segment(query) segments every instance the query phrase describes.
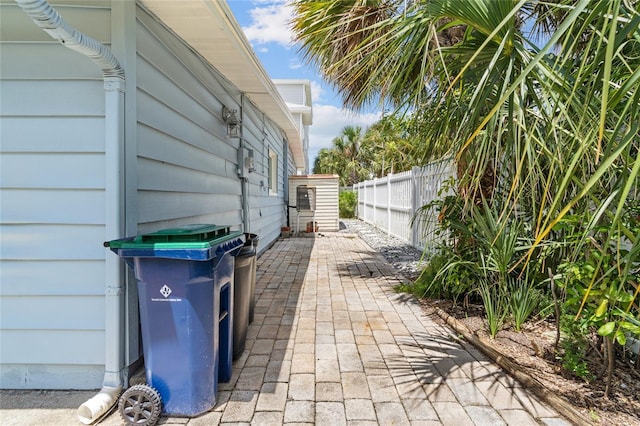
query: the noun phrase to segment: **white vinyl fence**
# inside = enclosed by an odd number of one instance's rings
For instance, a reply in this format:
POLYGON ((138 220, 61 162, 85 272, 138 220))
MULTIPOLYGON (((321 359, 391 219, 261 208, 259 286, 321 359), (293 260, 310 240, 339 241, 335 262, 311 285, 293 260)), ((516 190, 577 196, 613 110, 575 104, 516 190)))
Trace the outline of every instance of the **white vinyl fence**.
MULTIPOLYGON (((402 240, 406 241, 420 250, 429 249, 434 246, 434 232, 438 212, 433 209, 412 223, 415 212, 423 206, 439 198, 439 194, 444 182, 455 176, 455 170, 451 159, 432 163, 422 168, 415 167, 410 171, 358 183, 352 187, 358 193, 358 202, 357 215, 359 219, 371 224, 402 240)), ((441 198, 448 194, 441 194, 441 198)))

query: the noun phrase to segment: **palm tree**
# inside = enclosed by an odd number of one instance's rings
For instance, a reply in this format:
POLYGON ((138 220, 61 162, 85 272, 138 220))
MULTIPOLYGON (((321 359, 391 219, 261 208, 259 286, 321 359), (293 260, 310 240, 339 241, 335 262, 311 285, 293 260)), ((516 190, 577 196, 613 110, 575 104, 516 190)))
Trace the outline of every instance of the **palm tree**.
POLYGON ((327 148, 323 148, 319 150, 319 151, 317 156, 314 161, 313 174, 338 174, 335 172, 343 167, 341 163, 342 159, 341 157, 337 155, 335 151, 327 148))
POLYGON ((341 131, 340 135, 334 138, 330 149, 324 148, 320 150, 314 162, 313 173, 324 173, 337 174, 339 177, 339 182, 341 186, 349 186, 354 184, 369 177, 368 162, 362 158, 362 128, 358 126, 345 126, 341 131))
MULTIPOLYGON (((361 107, 381 95, 400 106, 429 109, 436 118, 427 127, 431 137, 423 143, 427 146, 447 143, 464 168, 461 178, 478 188, 486 170, 501 170, 493 176, 500 195, 506 199, 505 211, 523 203, 529 206, 531 217, 535 219, 537 241, 544 239, 562 217, 583 202, 593 205, 592 195, 603 203, 612 188, 604 183, 617 182, 619 189, 613 213, 617 223, 622 215, 625 200, 635 194, 638 172, 636 158, 640 109, 638 105, 638 82, 640 78, 638 25, 640 18, 635 1, 560 0, 553 4, 546 3, 544 15, 540 14, 540 3, 524 0, 477 0, 471 1, 431 0, 427 2, 344 0, 298 0, 293 3, 295 8, 294 29, 305 53, 343 93, 346 104, 361 107), (522 18, 537 12, 533 17, 554 29, 540 49, 521 32, 522 18), (442 33, 464 27, 464 33, 445 38, 442 33), (442 45, 444 39, 454 45, 442 45), (626 172, 616 180, 621 169, 626 172)), ((470 199, 477 196, 477 190, 465 195, 470 199)))
POLYGON ((580 262, 588 251, 597 261, 592 265, 590 278, 582 290, 578 316, 591 306, 601 307, 582 318, 592 318, 608 341, 624 341, 625 315, 638 316, 640 245, 640 227, 630 218, 637 207, 640 189, 640 9, 638 0, 557 0, 549 3, 530 0, 437 0, 419 1, 383 0, 295 0, 294 32, 309 60, 321 69, 325 77, 339 88, 346 106, 361 107, 381 99, 400 108, 427 111, 433 119, 423 123, 427 135, 422 151, 428 154, 448 150, 458 161, 462 195, 469 210, 479 202, 488 202, 498 212, 497 219, 507 227, 514 213, 531 224, 532 245, 523 261, 527 262, 542 245, 567 234, 565 222, 572 217, 571 245, 564 244, 555 261, 580 262), (598 296, 592 289, 615 281, 618 293, 629 297, 598 296), (524 30, 528 27, 544 32, 542 37, 524 30))
POLYGON ((369 173, 360 157, 360 153, 362 142, 362 128, 359 126, 346 126, 341 130, 341 135, 333 139, 333 148, 340 157, 344 159, 344 167, 341 174, 344 178, 344 185, 350 186, 362 180, 367 178, 369 173))
POLYGON ((366 160, 369 164, 369 168, 374 175, 378 177, 384 176, 390 173, 396 173, 409 170, 416 164, 412 142, 413 135, 410 134, 409 119, 401 116, 393 115, 386 115, 377 122, 368 128, 363 138, 362 149, 367 155, 366 160))

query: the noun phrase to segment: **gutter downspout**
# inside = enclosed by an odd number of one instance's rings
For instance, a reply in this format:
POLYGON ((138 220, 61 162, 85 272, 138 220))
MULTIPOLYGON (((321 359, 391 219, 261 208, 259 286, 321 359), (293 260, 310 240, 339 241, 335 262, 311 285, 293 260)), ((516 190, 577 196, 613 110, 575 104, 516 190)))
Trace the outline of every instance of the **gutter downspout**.
POLYGON ((283 192, 284 203, 286 223, 285 225, 288 227, 290 226, 289 213, 289 174, 288 170, 289 164, 288 165, 289 157, 289 145, 287 139, 283 137, 283 161, 284 165, 283 178, 284 187, 283 192))
MULTIPOLYGON (((101 68, 104 80, 105 98, 105 204, 107 208, 105 214, 105 240, 120 238, 124 231, 124 106, 125 76, 124 70, 113 53, 100 42, 78 31, 66 23, 55 9, 45 0, 15 0, 36 25, 70 49, 88 57, 101 68)), ((122 264, 116 256, 105 256, 105 374, 101 391, 78 408, 78 417, 82 423, 89 424, 101 417, 117 402, 123 386, 124 356, 124 289, 122 264)))
MULTIPOLYGON (((242 172, 241 183, 242 181, 242 198, 243 220, 243 230, 246 234, 251 232, 250 208, 249 205, 249 179, 248 175, 250 172, 245 163, 246 159, 245 157, 246 153, 243 126, 240 129, 241 134, 240 141, 240 161, 239 167, 242 172)), ((243 122, 245 105, 244 103, 245 97, 243 93, 241 93, 240 104, 240 121, 243 122)))

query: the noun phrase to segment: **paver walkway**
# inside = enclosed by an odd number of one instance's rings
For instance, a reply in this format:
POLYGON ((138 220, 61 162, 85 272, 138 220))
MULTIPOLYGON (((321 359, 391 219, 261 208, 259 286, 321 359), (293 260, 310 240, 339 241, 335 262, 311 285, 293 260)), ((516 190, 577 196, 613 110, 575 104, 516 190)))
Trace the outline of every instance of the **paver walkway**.
MULTIPOLYGON (((474 348, 453 338, 453 332, 425 315, 415 299, 394 292, 393 287, 400 282, 391 266, 358 237, 342 232, 314 238, 291 238, 279 240, 258 259, 257 298, 254 322, 250 325, 245 352, 234 364, 232 381, 220 385, 217 406, 210 412, 197 418, 161 418, 160 424, 216 425, 221 424, 278 425, 282 424, 353 425, 569 425, 555 411, 540 402, 474 348)), ((114 412, 101 425, 121 425, 118 413, 114 412)), ((11 410, 9 424, 20 424, 20 410, 11 410)), ((65 424, 80 424, 74 418, 65 424)))
POLYGON ((436 323, 424 314, 416 301, 392 290, 400 282, 391 266, 358 237, 348 234, 336 233, 314 238, 293 238, 280 240, 258 259, 256 318, 250 327, 245 354, 235 363, 231 382, 220 386, 219 403, 213 412, 189 421, 188 425, 209 425, 218 423, 352 425, 512 425, 569 425, 553 410, 542 404, 475 349, 452 338, 453 331, 436 323))

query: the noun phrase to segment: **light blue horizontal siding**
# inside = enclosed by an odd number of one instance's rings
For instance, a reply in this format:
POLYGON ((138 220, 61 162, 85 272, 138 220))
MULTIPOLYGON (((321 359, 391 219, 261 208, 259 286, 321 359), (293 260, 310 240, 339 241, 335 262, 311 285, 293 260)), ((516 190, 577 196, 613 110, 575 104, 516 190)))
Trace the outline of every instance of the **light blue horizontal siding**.
MULTIPOLYGON (((3 116, 104 116, 104 106, 103 83, 102 79, 96 80, 77 80, 73 81, 65 80, 32 80, 27 82, 23 80, 2 80, 2 95, 0 99, 0 110, 3 116)), ((16 138, 20 135, 11 135, 16 138)))
POLYGON ((53 296, 104 295, 105 290, 104 279, 104 262, 100 260, 80 260, 76 259, 66 260, 11 260, 1 259, 0 266, 2 273, 2 280, 0 284, 0 295, 5 296, 53 296))
MULTIPOLYGON (((178 220, 182 218, 195 217, 209 215, 224 214, 235 210, 239 212, 241 208, 241 201, 239 196, 234 196, 217 194, 217 195, 197 193, 193 193, 146 191, 139 191, 139 202, 140 222, 155 222, 167 220, 178 220)), ((234 225, 216 220, 213 223, 221 225, 234 225)))
POLYGON ((250 103, 245 106, 243 121, 243 134, 255 152, 255 164, 256 170, 248 176, 250 216, 250 231, 258 235, 261 241, 258 249, 260 253, 280 236, 280 227, 286 225, 286 204, 284 198, 285 167, 284 162, 284 145, 281 131, 267 118, 250 103), (278 171, 277 195, 270 194, 268 186, 269 176, 268 160, 270 151, 276 153, 278 157, 277 167, 278 171))
POLYGON ((138 63, 138 90, 150 94, 159 102, 165 105, 179 107, 178 113, 188 120, 216 137, 222 142, 225 138, 226 127, 221 116, 223 103, 212 95, 212 88, 204 85, 193 76, 192 69, 177 64, 174 74, 167 75, 164 65, 161 70, 157 68, 158 64, 153 64, 141 57, 138 63))
POLYGON ((238 179, 234 171, 236 165, 230 164, 226 166, 213 168, 208 171, 196 170, 159 161, 153 161, 142 158, 138 162, 139 178, 139 189, 148 190, 225 195, 241 196, 241 189, 238 184, 238 179), (166 180, 166 176, 171 176, 170 180, 166 180))
POLYGON ((77 364, 72 365, 60 364, 22 364, 22 363, 10 364, 4 363, 0 365, 0 388, 5 389, 59 389, 64 390, 72 388, 75 389, 95 389, 99 388, 104 376, 104 366, 99 364, 95 365, 77 364))
POLYGON ((7 260, 47 260, 99 260, 104 259, 105 253, 103 245, 104 239, 104 226, 98 225, 73 225, 15 224, 11 225, 3 224, 0 228, 0 258, 7 260))
MULTIPOLYGON (((231 85, 214 69, 180 40, 170 33, 151 16, 140 8, 138 16, 139 22, 137 38, 138 48, 138 59, 146 62, 170 79, 175 86, 182 88, 200 105, 209 111, 216 111, 220 114, 220 109, 222 105, 234 108, 238 106, 229 104, 234 98, 233 92, 237 96, 240 92, 231 85), (199 85, 202 90, 190 90, 195 85, 199 85), (211 93, 217 95, 212 97, 211 93)), ((150 88, 142 82, 139 87, 150 88)), ((138 78, 146 76, 138 72, 138 78)), ((144 69, 145 64, 139 64, 144 69)), ((163 92, 158 91, 160 97, 163 92)), ((157 89, 153 88, 154 94, 157 89)))
MULTIPOLYGON (((91 8, 74 6, 66 1, 51 0, 50 2, 67 24, 85 34, 104 43, 109 43, 111 39, 110 12, 110 1, 104 0, 91 0, 91 8)), ((40 42, 54 44, 58 42, 36 26, 33 22, 17 4, 4 1, 0 15, 0 41, 13 41, 40 42)))
POLYGON ((86 225, 103 224, 105 220, 104 190, 86 190, 64 189, 60 190, 42 189, 2 189, 2 203, 6 205, 2 210, 2 221, 6 224, 71 224, 86 225))
POLYGON ((45 43, 23 42, 10 43, 5 40, 0 42, 3 56, 20 57, 20 61, 0 61, 0 71, 4 79, 9 80, 39 79, 44 80, 67 80, 69 76, 68 71, 69 67, 73 67, 75 73, 74 78, 87 80, 92 79, 102 79, 102 72, 91 59, 68 48, 50 37, 32 23, 28 23, 25 27, 32 28, 49 39, 45 43))
POLYGON ((104 153, 104 120, 102 116, 92 117, 83 116, 65 117, 45 116, 35 117, 30 116, 14 117, 3 117, 0 132, 2 139, 1 148, 4 156, 8 153, 32 153, 36 154, 49 153, 104 153))
POLYGON ((0 163, 0 176, 3 188, 44 189, 103 189, 105 184, 104 170, 105 162, 103 153, 80 154, 76 153, 3 153, 0 163))
MULTIPOLYGON (((197 147, 204 151, 230 161, 236 161, 237 141, 232 146, 227 140, 223 140, 218 136, 214 135, 188 118, 180 105, 173 106, 161 103, 146 92, 138 92, 138 119, 140 123, 157 131, 171 137, 177 141, 197 147)), ((154 141, 140 138, 138 143, 141 150, 148 150, 146 144, 153 145, 154 141)), ((215 119, 212 115, 211 120, 215 119)))
POLYGON ((104 296, 74 296, 70 295, 33 297, 29 296, 3 296, 0 300, 0 323, 4 330, 41 330, 45 329, 66 330, 89 330, 100 331, 104 329, 104 315, 98 316, 94 312, 104 312, 104 296))
POLYGON ((104 332, 89 330, 57 330, 53 329, 35 330, 3 330, 2 346, 0 344, 0 358, 4 364, 62 364, 71 365, 75 364, 88 365, 97 365, 104 364, 104 332))
POLYGON ((229 161, 217 156, 210 155, 210 152, 214 150, 212 143, 203 147, 185 144, 166 134, 145 125, 138 126, 138 134, 141 139, 154 142, 147 143, 140 147, 138 153, 140 157, 167 163, 203 172, 218 174, 224 174, 228 176, 235 175, 235 162, 231 162, 231 167, 229 161))
POLYGON ((142 232, 185 223, 214 223, 238 229, 242 226, 241 182, 237 175, 238 140, 226 138, 226 126, 221 119, 222 106, 228 103, 230 96, 216 71, 203 61, 144 11, 139 9, 137 32, 137 62, 138 174, 138 231, 142 232))
MULTIPOLYGON (((0 386, 4 388, 99 388, 104 372, 104 266, 105 250, 102 246, 104 239, 104 90, 100 71, 91 60, 62 46, 29 21, 25 25, 49 39, 41 43, 12 44, 3 39, 2 91, 0 109, 2 116, 0 170, 1 211, 0 221, 0 386)), ((94 9, 102 17, 92 18, 87 14, 86 23, 99 33, 102 28, 110 32, 109 13, 94 9)), ((4 33, 18 28, 12 23, 3 28, 4 33)), ((76 9, 70 15, 81 16, 85 13, 76 9)), ((4 15, 5 7, 0 5, 0 15, 4 15)))

